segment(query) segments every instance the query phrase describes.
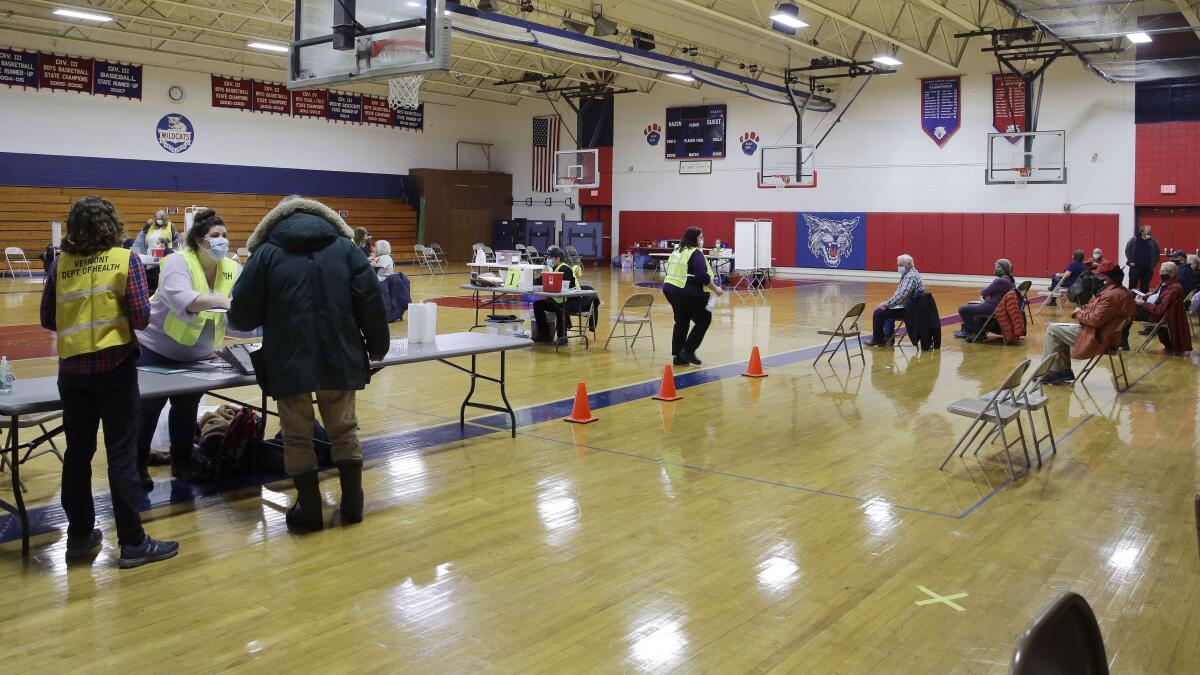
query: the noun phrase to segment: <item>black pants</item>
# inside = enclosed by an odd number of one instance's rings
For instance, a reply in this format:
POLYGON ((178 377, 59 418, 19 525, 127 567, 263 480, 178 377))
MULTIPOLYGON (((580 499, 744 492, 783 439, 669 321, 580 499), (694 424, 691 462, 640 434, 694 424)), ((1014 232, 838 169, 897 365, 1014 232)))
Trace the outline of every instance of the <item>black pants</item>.
POLYGON ((665 295, 673 310, 674 322, 672 337, 672 355, 679 355, 682 351, 693 355, 701 345, 713 317, 706 307, 708 299, 705 295, 695 296, 682 295, 666 291, 665 295))
POLYGON ((556 315, 555 330, 558 338, 565 337, 567 328, 567 318, 563 305, 549 298, 544 298, 534 302, 532 308, 540 341, 550 341, 550 331, 546 313, 552 313, 556 315))
POLYGON ((97 448, 97 431, 102 422, 107 456, 108 479, 119 544, 139 545, 145 536, 135 500, 139 494, 136 464, 136 438, 140 397, 135 360, 128 357, 125 362, 109 372, 90 375, 59 373, 58 384, 63 410, 63 422, 67 446, 62 475, 61 503, 68 518, 68 537, 75 539, 85 539, 95 526, 95 513, 91 488, 91 463, 97 448))
MULTIPOLYGON (((172 408, 168 415, 168 425, 171 451, 174 456, 190 457, 195 440, 198 408, 204 393, 191 394, 174 395, 167 398, 144 398, 141 402, 139 431, 137 439, 138 465, 139 470, 146 468, 154 433, 163 408, 169 399, 172 408)), ((183 365, 144 347, 136 365, 183 365)))
POLYGON ((978 333, 982 326, 982 323, 994 312, 994 307, 984 303, 975 303, 961 306, 958 311, 962 319, 963 325, 962 330, 971 337, 978 333))
POLYGON ((905 312, 904 307, 896 308, 884 308, 882 309, 877 307, 873 312, 872 321, 872 344, 881 345, 892 338, 894 331, 895 319, 903 320, 905 312))
POLYGON ((1144 293, 1148 292, 1151 280, 1154 270, 1152 265, 1138 265, 1130 266, 1129 271, 1128 289, 1136 289, 1144 293))

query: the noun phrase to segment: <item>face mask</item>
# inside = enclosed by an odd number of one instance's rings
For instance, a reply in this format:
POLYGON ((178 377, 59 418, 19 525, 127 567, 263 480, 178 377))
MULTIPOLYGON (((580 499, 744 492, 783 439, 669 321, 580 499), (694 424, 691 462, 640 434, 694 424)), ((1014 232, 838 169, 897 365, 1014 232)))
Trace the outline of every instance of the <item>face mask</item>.
POLYGON ((208 252, 213 259, 218 261, 225 257, 229 249, 229 243, 227 239, 222 237, 223 238, 211 239, 208 240, 209 244, 208 252))
POLYGON ((897 269, 900 274, 902 274, 906 271, 906 267, 902 265, 897 267, 897 269))
POLYGON ((994 275, 998 277, 1003 276, 1003 270, 998 267, 994 269, 994 275))
POLYGON ((1142 238, 1145 239, 1150 239, 1151 237, 1151 233, 1147 231, 1142 233, 1142 238))
POLYGON ((160 226, 163 225, 163 220, 161 219, 157 219, 156 218, 155 223, 160 226))
POLYGON ((1094 253, 1093 255, 1093 259, 1098 260, 1100 260, 1102 256, 1102 255, 1098 253, 1094 253))

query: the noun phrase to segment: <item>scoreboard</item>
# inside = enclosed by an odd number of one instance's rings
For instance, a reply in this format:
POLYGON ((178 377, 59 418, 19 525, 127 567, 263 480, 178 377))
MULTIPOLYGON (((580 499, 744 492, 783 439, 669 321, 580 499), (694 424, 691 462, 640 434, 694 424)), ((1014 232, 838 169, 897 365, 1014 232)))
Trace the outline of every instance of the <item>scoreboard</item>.
POLYGON ((725 141, 727 108, 723 104, 717 105, 667 108, 666 121, 666 159, 720 159, 725 157, 726 145, 725 141))

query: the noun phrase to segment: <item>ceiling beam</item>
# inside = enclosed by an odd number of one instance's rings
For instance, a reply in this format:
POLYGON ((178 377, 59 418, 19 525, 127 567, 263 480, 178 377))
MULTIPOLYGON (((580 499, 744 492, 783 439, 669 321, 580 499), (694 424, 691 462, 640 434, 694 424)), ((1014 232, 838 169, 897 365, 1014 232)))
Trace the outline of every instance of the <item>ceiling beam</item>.
MULTIPOLYGON (((917 5, 938 14, 945 19, 969 31, 977 31, 982 30, 982 26, 952 11, 935 0, 906 0, 917 5)), ((1175 0, 1182 3, 1185 0, 1175 0)))
POLYGON ((744 29, 752 31, 758 34, 785 42, 790 46, 798 46, 815 52, 822 55, 840 60, 852 60, 852 55, 842 55, 813 45, 786 34, 775 31, 753 22, 715 10, 709 7, 686 0, 664 0, 665 2, 685 8, 689 11, 704 15, 726 23, 730 23, 744 29))
POLYGON ((1193 28, 1197 36, 1200 36, 1200 20, 1195 9, 1191 7, 1188 0, 1174 0, 1174 3, 1187 22, 1189 26, 1193 28))

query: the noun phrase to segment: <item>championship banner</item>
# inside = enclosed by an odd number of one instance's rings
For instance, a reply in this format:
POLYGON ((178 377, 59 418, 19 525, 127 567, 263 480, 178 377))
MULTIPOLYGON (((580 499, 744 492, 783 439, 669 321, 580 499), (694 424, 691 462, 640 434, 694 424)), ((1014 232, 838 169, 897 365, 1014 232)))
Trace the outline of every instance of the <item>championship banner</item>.
POLYGON ((0 84, 12 87, 21 87, 38 88, 39 57, 38 53, 19 51, 0 47, 0 84))
POLYGON ((326 118, 328 114, 328 92, 324 90, 303 90, 293 92, 293 117, 305 117, 326 118))
POLYGON ((40 54, 39 87, 45 89, 92 93, 94 66, 94 59, 46 54, 40 54))
POLYGON ((252 85, 253 89, 253 110, 258 112, 275 113, 286 115, 292 115, 292 102, 291 93, 284 85, 265 82, 254 81, 252 85))
POLYGON ((796 267, 803 267, 833 269, 866 269, 866 228, 867 214, 863 212, 803 212, 797 214, 796 267))
POLYGON ((379 125, 389 127, 393 126, 393 111, 387 99, 369 96, 362 96, 362 123, 367 124, 379 125))
POLYGON ((93 94, 141 100, 142 96, 143 70, 141 65, 132 65, 102 61, 96 61, 93 86, 93 94))
POLYGON ((422 102, 417 109, 400 108, 394 112, 394 126, 400 128, 417 131, 423 131, 424 123, 424 105, 422 102))
POLYGON ((362 96, 332 92, 328 95, 328 107, 327 114, 329 120, 350 123, 362 123, 362 96))
POLYGON ((212 106, 218 108, 224 108, 244 110, 251 110, 253 106, 253 81, 214 75, 211 77, 212 101, 212 106))
POLYGON ((959 128, 961 123, 961 111, 960 100, 961 80, 960 76, 941 77, 921 79, 921 107, 922 129, 941 148, 959 128))
MULTIPOLYGON (((1019 76, 1010 74, 998 75, 993 74, 993 126, 997 132, 1023 132, 1027 130, 1026 109, 1026 99, 1027 93, 1024 80, 1019 76)), ((1016 142, 1019 138, 1009 138, 1009 142, 1016 142)))

